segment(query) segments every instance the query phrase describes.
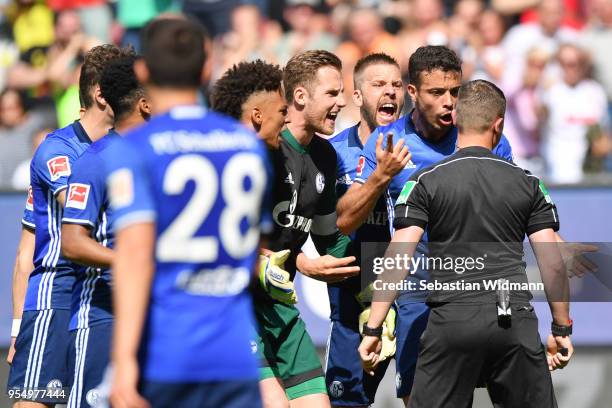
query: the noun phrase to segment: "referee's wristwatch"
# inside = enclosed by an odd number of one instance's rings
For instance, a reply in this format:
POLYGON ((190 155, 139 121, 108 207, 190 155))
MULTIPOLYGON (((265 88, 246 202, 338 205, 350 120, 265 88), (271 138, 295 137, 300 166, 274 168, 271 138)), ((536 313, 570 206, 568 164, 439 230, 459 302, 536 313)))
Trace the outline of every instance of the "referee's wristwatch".
POLYGON ((572 334, 573 322, 570 318, 569 323, 570 324, 566 326, 562 325, 558 325, 553 322, 552 324, 551 322, 551 332, 553 336, 560 337, 564 337, 568 336, 572 334))
POLYGON ((362 327, 362 332, 363 336, 372 336, 376 337, 381 338, 383 330, 383 327, 381 326, 377 328, 372 328, 367 326, 367 323, 364 323, 362 327))

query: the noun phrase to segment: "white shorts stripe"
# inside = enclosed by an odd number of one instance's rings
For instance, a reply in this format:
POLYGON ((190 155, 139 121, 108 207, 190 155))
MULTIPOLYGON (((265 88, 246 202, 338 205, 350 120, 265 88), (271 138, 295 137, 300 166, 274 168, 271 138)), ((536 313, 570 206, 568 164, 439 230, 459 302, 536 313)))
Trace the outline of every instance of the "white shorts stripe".
POLYGON ((33 365, 34 357, 37 351, 40 342, 36 341, 39 335, 42 320, 44 316, 44 312, 40 312, 36 318, 33 331, 32 340, 27 362, 25 378, 24 383, 24 388, 30 388, 30 383, 29 379, 33 370, 33 365))
POLYGON ((33 389, 39 387, 39 383, 40 375, 44 359, 44 355, 46 346, 46 341, 48 337, 49 333, 49 329, 52 318, 53 310, 45 310, 46 314, 42 338, 42 342, 38 356, 38 361, 35 361, 36 365, 35 364, 36 370, 34 374, 34 381, 32 385, 33 389))

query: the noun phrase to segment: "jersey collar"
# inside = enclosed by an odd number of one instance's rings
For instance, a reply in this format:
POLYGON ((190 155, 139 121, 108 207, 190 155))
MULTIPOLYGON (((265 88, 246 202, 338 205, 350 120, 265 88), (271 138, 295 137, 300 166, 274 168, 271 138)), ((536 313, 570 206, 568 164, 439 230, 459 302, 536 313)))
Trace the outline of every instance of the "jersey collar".
POLYGON ((76 120, 72 125, 73 130, 75 133, 79 141, 83 143, 91 144, 92 142, 79 120, 76 120))
POLYGON ((359 122, 354 126, 350 128, 349 127, 348 142, 348 146, 351 147, 359 147, 361 150, 364 147, 359 137, 358 132, 360 122, 359 122))
POLYGON ((298 142, 292 134, 289 129, 286 128, 286 129, 281 132, 281 135, 286 142, 294 149, 300 153, 304 154, 308 152, 309 148, 309 146, 304 147, 298 142))

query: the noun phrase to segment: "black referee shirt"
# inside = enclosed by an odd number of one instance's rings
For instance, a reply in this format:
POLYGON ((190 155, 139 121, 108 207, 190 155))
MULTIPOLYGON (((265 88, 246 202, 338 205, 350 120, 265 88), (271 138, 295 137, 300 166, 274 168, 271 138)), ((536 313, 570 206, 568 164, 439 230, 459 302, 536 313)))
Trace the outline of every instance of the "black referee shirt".
MULTIPOLYGON (((504 278, 514 282, 527 282, 522 246, 525 236, 546 228, 559 229, 559 223, 556 208, 542 182, 536 177, 512 163, 502 159, 484 147, 469 147, 460 150, 443 161, 415 173, 406 184, 396 202, 394 224, 395 230, 418 225, 426 230, 429 243, 429 257, 442 258, 435 262, 429 260, 430 282, 447 283, 455 282, 478 283, 504 278), (477 259, 466 268, 465 258, 477 259)), ((490 303, 495 301, 494 291, 487 291, 481 286, 482 290, 432 290, 428 302, 461 301, 490 303)), ((528 292, 513 292, 510 297, 528 300, 532 295, 528 292)))

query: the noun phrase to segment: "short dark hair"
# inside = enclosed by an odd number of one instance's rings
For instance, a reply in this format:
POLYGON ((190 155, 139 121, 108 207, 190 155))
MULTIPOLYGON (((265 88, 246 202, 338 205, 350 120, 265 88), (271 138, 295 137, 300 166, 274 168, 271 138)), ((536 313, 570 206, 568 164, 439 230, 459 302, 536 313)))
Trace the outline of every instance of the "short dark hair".
POLYGON ((484 132, 492 125, 495 120, 504 117, 506 106, 506 99, 503 93, 497 86, 490 82, 485 80, 473 80, 461 85, 458 95, 456 107, 456 117, 457 127, 460 132, 469 130, 479 132, 484 132))
POLYGON ((354 68, 353 73, 353 79, 354 87, 357 88, 361 78, 360 77, 363 72, 370 66, 375 65, 380 65, 384 64, 388 65, 392 65, 400 69, 399 63, 392 57, 384 53, 381 52, 369 54, 362 58, 358 60, 354 68))
POLYGON ((211 97, 211 106, 213 110, 220 112, 239 120, 242 115, 242 107, 251 95, 261 91, 265 92, 276 91, 281 91, 282 87, 282 72, 278 65, 269 64, 261 60, 257 60, 253 62, 241 62, 232 66, 223 75, 216 83, 213 89, 211 97))
POLYGON ((146 25, 141 34, 142 53, 150 75, 149 81, 153 84, 161 87, 180 88, 195 88, 200 87, 202 71, 206 58, 204 47, 205 33, 201 26, 192 20, 171 18, 162 18, 153 20, 146 25))
POLYGON ((323 67, 330 66, 341 72, 342 68, 342 64, 339 58, 334 54, 328 51, 322 50, 311 50, 297 54, 290 59, 285 67, 283 78, 285 89, 286 98, 289 103, 293 102, 293 92, 298 86, 302 86, 309 88, 313 80, 315 80, 318 70, 323 67))
POLYGON ((108 44, 98 46, 94 47, 85 54, 84 59, 79 78, 79 98, 81 107, 87 109, 93 107, 94 100, 90 93, 94 87, 99 84, 103 70, 114 60, 135 55, 134 49, 131 47, 120 48, 114 45, 108 44))
POLYGON ((134 63, 136 59, 135 55, 114 61, 103 71, 100 83, 101 94, 114 111, 115 121, 117 121, 133 111, 136 103, 140 98, 144 97, 144 91, 138 82, 134 72, 134 63))
POLYGON ((462 73, 461 60, 454 51, 444 46, 421 46, 410 56, 409 63, 409 83, 419 87, 421 79, 420 74, 423 72, 431 72, 435 70, 441 70, 445 72, 453 72, 462 73))

